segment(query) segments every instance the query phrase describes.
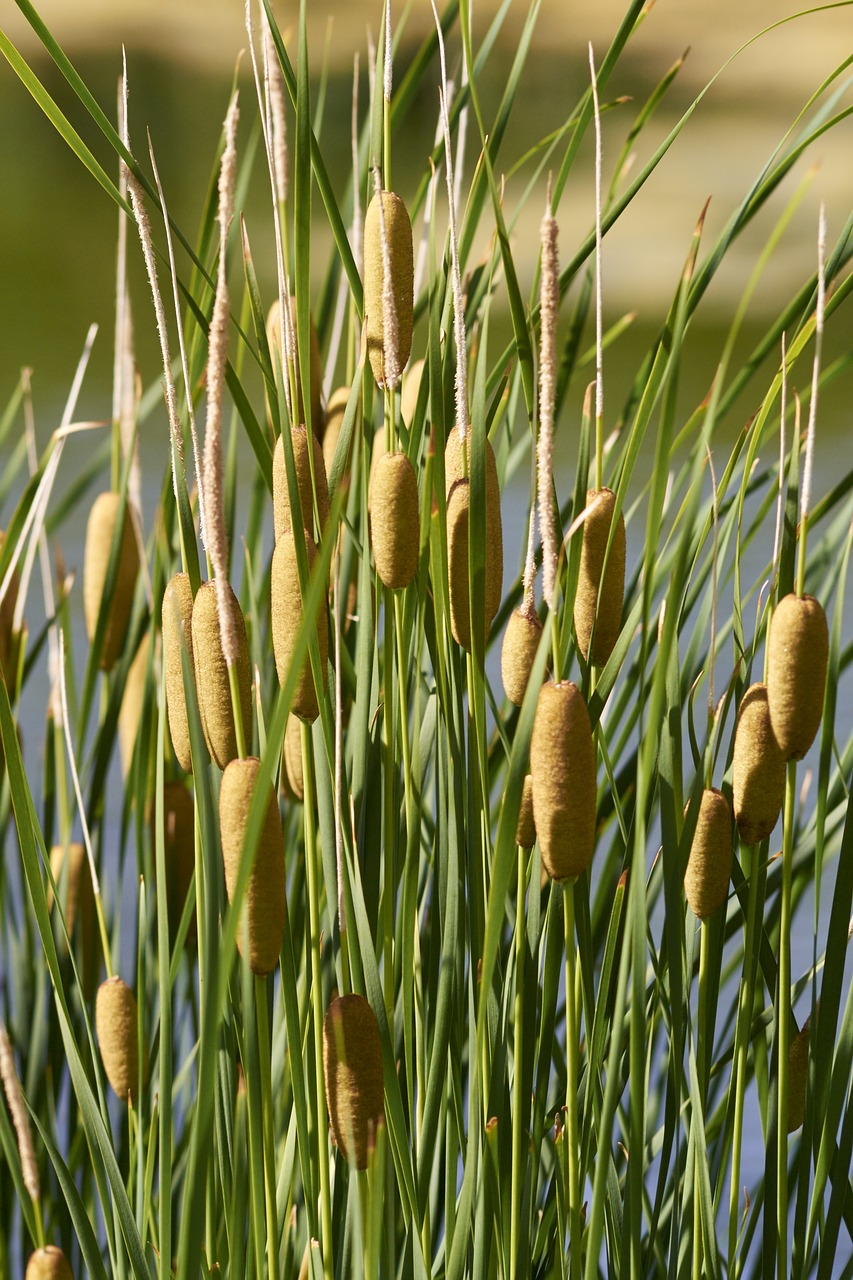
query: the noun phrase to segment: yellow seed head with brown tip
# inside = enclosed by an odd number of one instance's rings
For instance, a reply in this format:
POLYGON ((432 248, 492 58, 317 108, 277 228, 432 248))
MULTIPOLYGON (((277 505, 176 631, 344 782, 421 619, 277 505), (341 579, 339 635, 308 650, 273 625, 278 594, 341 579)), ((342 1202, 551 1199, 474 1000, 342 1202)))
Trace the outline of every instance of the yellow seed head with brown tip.
POLYGON ((346 1158, 360 1170, 367 1168, 369 1154, 377 1127, 384 1118, 384 1086, 381 1042, 377 1020, 367 1000, 355 993, 333 999, 326 1011, 323 1028, 323 1055, 326 1099, 334 1137, 346 1158))
MULTIPOLYGON (((50 854, 51 871, 58 888, 63 908, 68 936, 73 942, 75 927, 79 921, 78 935, 81 960, 80 977, 85 998, 91 998, 98 975, 98 929, 90 867, 84 844, 72 841, 67 848, 67 871, 63 874, 66 852, 65 845, 53 845, 50 854)), ((54 898, 52 890, 48 888, 47 897, 48 912, 52 910, 54 898)))
POLYGON ((694 914, 700 919, 707 919, 726 901, 731 875, 732 845, 732 820, 729 805, 723 793, 713 788, 707 788, 703 791, 684 881, 685 895, 694 914))
POLYGON ((768 645, 767 693, 770 718, 776 739, 786 759, 802 759, 814 741, 821 723, 828 662, 828 629, 824 609, 814 597, 788 594, 778 603, 772 617, 768 645))
POLYGON ((769 836, 776 825, 783 804, 786 775, 786 759, 774 735, 770 718, 766 684, 754 683, 745 692, 738 711, 733 754, 733 810, 741 841, 745 844, 756 844, 769 836))
MULTIPOLYGON (((295 467, 298 483, 303 527, 310 530, 314 528, 313 509, 312 480, 307 445, 307 435, 305 427, 301 425, 291 429, 295 467)), ((292 526, 291 512, 283 438, 279 437, 276 443, 273 458, 273 493, 274 527, 276 543, 292 526)), ((317 506, 322 530, 329 518, 329 498, 326 471, 322 447, 315 435, 312 440, 314 479, 316 486, 317 506)))
POLYGON ((146 687, 146 678, 150 637, 147 632, 143 637, 129 670, 118 719, 119 750, 123 777, 126 778, 130 770, 135 745, 141 719, 146 687))
MULTIPOLYGON (((182 915, 195 868, 195 816, 192 795, 183 782, 165 782, 163 790, 164 849, 167 883, 165 888, 170 940, 174 941, 182 915)), ((190 940, 196 937, 196 920, 193 912, 187 936, 190 940)), ((152 809, 152 842, 156 840, 156 811, 152 809)))
POLYGON ((524 780, 516 832, 516 843, 522 848, 527 850, 532 849, 536 841, 536 828, 533 811, 533 784, 532 775, 528 774, 524 780))
POLYGON ((241 865, 245 852, 245 842, 253 796, 257 785, 263 785, 267 794, 266 808, 245 895, 237 937, 238 946, 254 973, 265 976, 276 968, 281 948, 285 914, 285 870, 283 832, 277 801, 271 784, 259 781, 260 761, 254 757, 232 761, 223 773, 219 804, 220 833, 229 903, 233 898, 241 865), (248 936, 248 955, 245 949, 248 936))
MULTIPOLYGON (((192 629, 195 676, 201 722, 210 756, 221 770, 238 754, 228 671, 222 649, 217 587, 214 580, 200 586, 193 605, 192 629)), ((238 658, 235 664, 244 734, 247 742, 251 741, 252 715, 252 688, 246 628, 239 604, 230 586, 226 583, 226 596, 237 641, 238 658)))
MULTIPOLYGON (((310 321, 309 340, 310 404, 313 433, 320 439, 323 433, 322 388, 322 360, 318 336, 312 317, 310 321)), ((266 334, 275 368, 283 362, 283 351, 279 302, 276 298, 269 309, 266 324, 266 334)), ((297 399, 296 416, 299 422, 305 423, 305 410, 298 353, 294 351, 296 373, 297 399)), ((292 329, 295 345, 297 331, 296 298, 291 296, 290 303, 292 329)))
POLYGON ((548 682, 540 689, 531 741, 530 757, 534 822, 543 862, 553 880, 575 879, 589 865, 594 851, 596 816, 596 777, 595 754, 588 712, 583 696, 572 682, 548 682))
POLYGON ((193 599, 189 576, 185 573, 178 573, 171 578, 164 593, 162 608, 162 626, 167 708, 170 735, 175 756, 181 768, 186 772, 191 771, 192 764, 181 651, 182 645, 186 645, 190 666, 194 670, 194 659, 192 633, 193 599))
POLYGON ((338 441, 351 388, 347 386, 341 386, 332 393, 327 404, 325 429, 323 434, 322 449, 327 477, 331 472, 338 441))
MULTIPOLYGON (((286 683, 303 615, 294 536, 292 530, 280 537, 273 555, 271 577, 271 627, 274 653, 279 681, 282 686, 286 683)), ((305 655, 291 706, 291 711, 303 721, 312 722, 319 714, 319 704, 313 678, 309 655, 305 655)), ((327 682, 328 647, 327 605, 324 598, 317 619, 317 637, 324 690, 327 682)), ((317 560, 318 552, 310 534, 306 531, 305 536, 309 573, 317 560)))
MULTIPOLYGON (((411 224, 404 202, 395 192, 383 191, 381 197, 390 263, 391 286, 396 324, 396 360, 387 362, 394 364, 399 374, 407 364, 411 351, 413 324, 413 302, 414 260, 411 224)), ((378 199, 375 195, 367 209, 364 230, 364 302, 368 355, 375 380, 379 386, 384 386, 386 378, 386 342, 383 306, 383 291, 384 275, 381 218, 378 199)))
POLYGON ((513 610, 506 627, 501 653, 501 668, 503 684, 507 697, 517 706, 521 706, 527 688, 543 629, 542 624, 535 611, 522 608, 513 610))
POLYGON ((626 555, 626 541, 624 521, 621 511, 605 569, 604 562, 617 497, 609 488, 587 491, 587 506, 592 508, 584 521, 578 585, 574 605, 574 621, 579 646, 585 660, 590 661, 590 641, 593 645, 591 661, 598 666, 606 665, 621 631, 626 555))
POLYGON ((808 1078, 808 1068, 810 1029, 810 1023, 808 1018, 802 1029, 790 1043, 787 1104, 787 1133, 792 1133, 802 1126, 804 1120, 808 1078))
MULTIPOLYGON (((101 493, 92 506, 87 525, 84 559, 83 595, 86 629, 89 642, 93 642, 105 586, 111 548, 121 501, 117 493, 101 493)), ((125 506, 118 561, 99 663, 100 669, 107 671, 112 669, 124 645, 139 566, 138 552, 129 509, 125 506)))
MULTIPOLYGON (((115 976, 102 983, 98 990, 96 1002, 96 1031, 105 1073, 114 1092, 122 1102, 126 1102, 129 1096, 135 1104, 138 1098, 139 1074, 138 1019, 137 1003, 132 991, 119 977, 115 976)), ((143 1077, 147 1079, 147 1052, 143 1067, 143 1077)))
POLYGON ((371 482, 369 498, 369 518, 371 543, 377 572, 385 587, 392 589, 404 589, 412 581, 417 570, 419 546, 419 512, 417 479, 411 462, 403 452, 385 453, 378 459, 371 482))
POLYGON ((301 720, 291 712, 288 717, 283 746, 283 765, 281 773, 282 789, 286 797, 302 802, 304 798, 304 782, 301 737, 301 720))
POLYGON ((70 1264, 61 1249, 56 1246, 51 1245, 38 1249, 29 1258, 26 1270, 25 1280, 73 1280, 73 1275, 70 1264))

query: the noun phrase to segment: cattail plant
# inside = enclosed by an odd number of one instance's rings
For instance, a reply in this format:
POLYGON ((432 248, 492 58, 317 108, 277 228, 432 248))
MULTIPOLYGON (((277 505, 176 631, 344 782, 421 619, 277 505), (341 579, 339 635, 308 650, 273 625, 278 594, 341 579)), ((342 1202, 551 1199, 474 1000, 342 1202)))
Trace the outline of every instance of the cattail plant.
POLYGON ((322 449, 326 476, 330 474, 336 449, 351 388, 345 385, 337 388, 328 399, 326 410, 326 420, 322 443, 322 449))
MULTIPOLYGON (((282 685, 286 682, 303 614, 294 535, 290 530, 279 539, 273 555, 271 574, 271 629, 276 666, 279 680, 282 685)), ((292 712, 302 720, 311 723, 319 714, 319 704, 309 659, 306 654, 293 697, 292 712)), ((323 688, 326 688, 328 656, 328 627, 327 606, 325 598, 317 617, 316 632, 319 650, 323 688)), ((305 539, 309 573, 317 559, 318 553, 311 535, 305 530, 305 539)))
MULTIPOLYGON (((163 825, 165 864, 167 881, 165 888, 170 939, 174 942, 195 868, 195 815, 192 795, 183 782, 167 781, 163 788, 163 825)), ((196 935, 196 919, 193 911, 187 937, 193 940, 196 935)), ((152 839, 156 839, 154 819, 157 815, 152 810, 152 839)))
POLYGON ((773 732, 785 759, 802 759, 814 741, 821 723, 828 661, 828 631, 825 613, 820 603, 813 596, 790 593, 777 604, 772 617, 768 643, 767 700, 773 732))
POLYGON ((150 636, 147 632, 143 637, 129 669, 118 720, 119 751, 123 777, 127 778, 130 769, 145 700, 150 636))
POLYGON ((412 423, 417 405, 422 377, 424 372, 425 364, 424 359, 418 359, 411 364, 404 377, 400 399, 400 413, 403 421, 408 427, 412 423))
POLYGON ((304 798, 304 783, 301 738, 301 720, 292 712, 288 717, 283 746, 281 778, 282 789, 286 797, 302 802, 304 798))
POLYGON ((196 685, 201 722, 207 747, 212 758, 221 770, 238 755, 238 742, 228 669, 222 643, 223 626, 231 631, 237 687, 243 726, 251 726, 252 706, 251 673, 245 624, 238 601, 228 583, 212 581, 201 585, 194 601, 191 626, 196 685))
MULTIPOLYGON (((303 526, 309 530, 313 528, 314 492, 316 496, 321 533, 329 517, 329 499, 326 469, 322 447, 317 437, 312 435, 313 458, 309 460, 306 428, 300 425, 292 428, 291 433, 294 463, 298 484, 303 526)), ((283 439, 278 437, 273 456, 273 499, 274 529, 276 541, 292 528, 292 520, 283 439)))
MULTIPOLYGON (((243 905, 237 938, 240 951, 254 973, 261 976, 271 973, 276 967, 281 948, 285 909, 285 869, 283 835, 280 815, 272 785, 262 782, 267 793, 264 821, 258 839, 243 905)), ((255 756, 231 761, 223 773, 219 802, 220 831, 228 897, 232 901, 245 849, 246 834, 253 796, 259 781, 260 762, 255 756)))
POLYGON ((569 681, 545 683, 539 693, 530 749, 533 815, 543 861, 552 879, 562 881, 577 878, 591 862, 595 843, 596 805, 596 772, 594 743, 586 704, 576 685, 569 681))
MULTIPOLYGON (((467 451, 470 447, 470 431, 463 438, 455 431, 449 435, 445 451, 445 470, 451 625, 454 640, 470 653, 472 647, 469 590, 469 538, 470 486, 467 451)), ((503 576, 503 540, 499 485, 495 456, 490 441, 486 437, 484 454, 486 514, 484 643, 500 604, 503 576)))
POLYGON ((624 520, 620 511, 609 553, 605 559, 615 512, 616 496, 608 487, 587 491, 587 514, 584 521, 578 583, 574 606, 574 624, 580 650, 585 660, 597 666, 606 665, 621 630, 626 554, 626 540, 624 520))
POLYGON ((56 1246, 51 1245, 38 1249, 31 1255, 28 1261, 24 1280, 73 1280, 73 1273, 69 1262, 62 1250, 56 1246))
POLYGON ((412 229, 405 203, 395 192, 377 190, 367 209, 364 227, 364 296, 368 356, 375 380, 380 387, 396 388, 411 353, 413 326, 413 291, 414 267, 412 229))
POLYGON ((41 1223, 41 1188, 28 1112, 15 1065, 13 1050, 5 1024, 0 1021, 0 1077, 14 1128, 24 1187, 36 1212, 37 1230, 43 1235, 41 1223))
POLYGON ((507 696, 519 708, 523 701, 543 630, 542 624, 535 609, 534 586, 536 570, 534 552, 535 515, 532 503, 528 525, 528 540, 523 581, 523 598, 521 606, 513 611, 507 623, 501 654, 501 669, 504 688, 507 696))
POLYGON ((360 995, 351 994, 336 998, 329 1004, 323 1023, 323 1058, 326 1099, 335 1141, 347 1160, 359 1170, 366 1169, 378 1125, 384 1121, 384 1094, 382 1052, 378 1024, 368 1001, 360 995))
POLYGON ((722 792, 714 788, 707 787, 703 790, 684 880, 685 895, 694 914, 701 920, 707 919, 726 901, 731 874, 732 846, 732 819, 728 802, 722 792))
MULTIPOLYGON (((14 618, 18 597, 20 581, 17 569, 15 569, 10 580, 6 593, 0 601, 0 673, 11 694, 14 688, 17 671, 19 649, 14 628, 14 618)), ((0 553, 2 553, 5 537, 4 531, 0 530, 0 553)))
POLYGON ((384 586, 392 590, 406 588, 413 579, 417 570, 419 546, 419 520, 417 479, 411 462, 403 452, 383 453, 378 460, 370 485, 369 510, 371 545, 377 572, 384 586))
MULTIPOLYGON (((121 504, 120 496, 113 492, 99 494, 92 507, 87 524, 84 560, 83 597, 87 636, 91 644, 94 640, 103 597, 113 538, 121 504)), ((124 645, 139 566, 138 549, 129 511, 125 503, 118 560, 99 662, 100 668, 106 672, 112 669, 124 645)))
POLYGON ((766 684, 754 683, 745 692, 739 708, 734 743, 732 785, 734 818, 743 844, 756 844, 768 837, 776 825, 783 804, 786 775, 786 757, 776 739, 770 719, 766 684))
MULTIPOLYGON (((85 846, 79 842, 70 842, 67 847, 60 844, 52 846, 50 854, 51 873, 59 891, 69 940, 73 940, 76 926, 79 920, 78 936, 81 959, 81 978, 84 995, 88 1000, 93 993, 98 974, 98 948, 97 925, 93 886, 85 846)), ((49 913, 53 905, 53 892, 48 888, 47 903, 49 913)))
POLYGON ((524 779, 516 832, 516 843, 520 848, 528 850, 533 848, 536 842, 536 827, 533 810, 533 782, 532 775, 528 774, 524 779))
POLYGON ((164 593, 161 612, 167 712, 170 735, 175 756, 181 768, 186 772, 191 771, 192 765, 183 664, 181 653, 182 647, 186 647, 190 668, 194 671, 194 655, 192 634, 193 598, 189 576, 185 573, 178 573, 171 578, 164 593))
MULTIPOLYGON (((320 441, 324 431, 324 418, 322 404, 322 359, 317 331, 312 317, 309 330, 309 400, 313 433, 320 441)), ((282 341, 281 311, 278 299, 274 299, 268 313, 266 323, 267 340, 276 361, 282 367, 283 377, 288 378, 286 345, 282 341)), ((301 377, 299 356, 294 343, 293 351, 297 396, 293 425, 304 424, 306 419, 301 377)), ((296 298, 292 295, 289 300, 290 306, 290 332, 296 334, 296 298)))
MULTIPOLYGON (((98 990, 96 1004, 96 1033, 106 1076, 116 1096, 123 1102, 131 1101, 134 1105, 138 1101, 139 1073, 138 1013, 136 999, 130 988, 117 975, 104 980, 98 990)), ((147 1077, 147 1051, 143 1057, 143 1082, 147 1077)))

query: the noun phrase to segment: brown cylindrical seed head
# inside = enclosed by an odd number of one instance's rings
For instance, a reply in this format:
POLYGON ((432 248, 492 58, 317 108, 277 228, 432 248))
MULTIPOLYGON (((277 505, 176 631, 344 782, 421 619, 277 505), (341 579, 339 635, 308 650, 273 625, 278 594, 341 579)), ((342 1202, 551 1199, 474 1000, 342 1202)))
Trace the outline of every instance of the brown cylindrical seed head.
POLYGON ((414 362, 409 369, 403 382, 403 388, 400 400, 400 410, 403 421, 407 426, 411 425, 417 405, 425 361, 421 359, 414 362))
MULTIPOLYGON (((277 672, 280 684, 286 683, 303 615, 294 537, 292 530, 282 536, 277 544, 273 555, 271 575, 271 627, 277 672)), ((313 678, 309 655, 306 654, 297 683, 291 708, 292 712, 302 720, 312 722, 319 714, 319 704, 313 678)), ((327 605, 324 598, 317 619, 317 635, 324 690, 327 682, 328 648, 327 605)), ((306 530, 305 537, 309 571, 314 567, 318 553, 310 534, 306 530)))
POLYGON ((707 788, 703 791, 684 881, 685 894, 693 913, 700 919, 707 919, 726 901, 731 873, 732 843, 732 821, 728 801, 718 789, 707 788))
POLYGON ((377 1127, 384 1117, 384 1087, 381 1043, 377 1021, 367 1000, 355 993, 333 999, 327 1010, 323 1028, 323 1054, 326 1098, 335 1141, 349 1161, 361 1171, 367 1167, 369 1150, 377 1127))
POLYGON ((301 722, 297 716, 291 713, 288 718, 283 747, 282 790, 287 797, 301 802, 304 798, 304 785, 301 734, 301 722))
POLYGON ((810 1024, 808 1019, 802 1029, 791 1042, 789 1048, 789 1061, 787 1107, 787 1133, 794 1133, 804 1122, 808 1075, 808 1067, 810 1024))
POLYGON ((60 1248, 51 1245, 44 1248, 38 1249, 30 1256, 26 1270, 25 1280, 73 1280, 73 1275, 69 1262, 60 1248))
MULTIPOLYGON (((98 495, 92 507, 87 525, 84 559, 83 594, 86 629, 90 644, 94 640, 120 502, 119 494, 109 492, 98 495)), ((100 669, 107 671, 112 669, 123 647, 129 620, 139 565, 138 551, 129 510, 125 504, 119 556, 99 664, 100 669)))
POLYGON ((533 784, 532 775, 528 774, 524 780, 516 833, 516 843, 522 848, 527 850, 532 849, 536 841, 536 827, 533 812, 533 784))
MULTIPOLYGON (((322 360, 318 336, 314 322, 311 317, 309 334, 310 402, 313 433, 320 439, 323 433, 322 387, 322 360)), ((269 310, 266 325, 267 340, 273 357, 274 366, 283 363, 279 301, 275 298, 269 310)), ((297 394, 296 416, 299 422, 305 423, 305 411, 302 388, 299 357, 295 352, 297 394)), ((296 344, 297 322, 295 297, 290 297, 290 305, 293 335, 296 344)))
POLYGON ((118 720, 119 751, 123 778, 129 773, 143 708, 150 636, 145 633, 129 669, 118 720))
POLYGON ((597 666, 606 665, 621 631, 626 555, 626 541, 624 520, 621 511, 605 569, 604 562, 617 497, 609 488, 587 491, 587 506, 592 508, 584 521, 578 585, 574 606, 574 621, 579 646, 585 660, 590 661, 590 645, 594 625, 595 631, 591 660, 597 666))
MULTIPOLYGON (((139 1073, 139 1052, 138 1048, 137 1003, 132 991, 119 977, 115 976, 102 983, 98 990, 96 1004, 96 1031, 105 1073, 117 1097, 124 1103, 130 1097, 135 1104, 138 1097, 139 1073)), ((143 1073, 147 1078, 147 1053, 143 1073)))
MULTIPOLYGON (((291 429, 291 439, 293 443, 294 461, 298 483, 303 527, 310 530, 314 529, 312 482, 305 427, 301 425, 291 429)), ((283 440, 280 436, 276 443, 273 458, 273 498, 275 542, 292 527, 291 511, 283 440)), ((325 464, 321 445, 317 437, 312 437, 313 466, 321 531, 329 518, 329 499, 325 464)))
MULTIPOLYGON (((210 581, 200 587, 193 606, 192 628, 195 675, 201 722, 209 754, 221 770, 238 755, 228 671, 222 649, 216 582, 210 581)), ((245 740, 250 744, 252 733, 252 687, 246 630, 241 608, 229 584, 225 585, 238 645, 238 658, 235 664, 245 740)))
POLYGON ((371 543, 377 572, 385 587, 393 590, 407 587, 417 572, 419 544, 419 519, 417 479, 411 462, 403 452, 384 453, 378 460, 371 484, 369 498, 369 518, 371 543))
MULTIPOLYGON (((397 333, 397 370, 401 373, 409 359, 412 345, 414 260, 411 223, 404 202, 395 192, 383 191, 381 195, 390 264, 391 282, 397 333)), ((383 300, 383 286, 384 274, 380 215, 378 199, 375 195, 367 208, 364 230, 364 306, 367 337, 368 355, 375 380, 380 387, 385 385, 385 346, 383 300)))
POLYGON ((772 617, 768 645, 767 693, 770 718, 779 747, 787 759, 803 759, 816 737, 822 716, 828 659, 828 628, 823 606, 811 595, 799 597, 792 593, 784 597, 777 605, 772 617))
POLYGON ((182 644, 186 645, 190 666, 194 670, 194 658, 192 634, 193 599, 189 576, 185 573, 178 573, 171 578, 164 593, 162 608, 162 626, 168 720, 171 740, 176 759, 183 770, 188 773, 192 767, 186 699, 181 652, 182 644))
MULTIPOLYGON (((192 795, 183 783, 174 781, 164 783, 163 800, 164 822, 164 850, 167 881, 166 890, 167 915, 170 939, 174 940, 181 918, 195 867, 195 819, 192 795)), ((193 939, 196 935, 196 920, 193 914, 187 937, 193 939)), ((155 812, 152 812, 152 840, 156 840, 155 812)))
POLYGON ((776 825, 783 803, 786 777, 786 759, 774 735, 770 718, 766 684, 756 682, 746 690, 739 708, 735 734, 733 758, 733 810, 741 841, 745 844, 756 844, 769 836, 776 825))
MULTIPOLYGON (((500 606, 503 575, 503 542, 500 492, 495 455, 490 441, 486 436, 484 453, 486 509, 486 609, 489 627, 500 606)), ((457 431, 453 430, 448 438, 445 450, 445 483, 448 502, 453 488, 463 477, 462 442, 457 431)), ((470 431, 465 442, 468 475, 470 479, 470 458, 471 436, 470 431)))
POLYGON ((323 435, 322 448, 327 478, 331 471, 351 387, 343 386, 335 390, 331 395, 327 404, 325 429, 323 435))
POLYGON ((515 609, 508 620, 501 652, 501 670, 505 692, 511 702, 520 707, 525 694, 543 630, 542 624, 534 610, 528 612, 523 609, 515 609))
POLYGON ((530 756, 534 821, 543 861, 553 880, 575 879, 591 862, 595 841, 596 805, 596 773, 594 745, 586 703, 577 687, 571 682, 548 682, 540 689, 531 742, 530 756))
MULTIPOLYGON (((68 847, 68 859, 67 872, 63 875, 66 851, 64 845, 53 845, 50 854, 51 872, 59 890, 69 940, 74 938, 75 926, 79 920, 80 927, 78 932, 81 961, 80 975, 84 994, 90 1000, 97 978, 98 954, 98 938, 94 894, 89 863, 84 844, 72 841, 68 847), (65 886, 63 899, 63 881, 65 886)), ((53 891, 48 888, 47 897, 48 912, 53 909, 53 891)))
MULTIPOLYGON (((285 911, 285 869, 282 824, 273 786, 264 781, 267 798, 265 814, 244 899, 237 939, 241 954, 246 957, 253 972, 261 976, 272 972, 277 965, 281 948, 285 911), (244 951, 248 934, 248 956, 244 951)), ((223 774, 219 802, 220 831, 228 898, 232 901, 242 861, 252 799, 258 781, 260 762, 256 757, 231 761, 223 774)))

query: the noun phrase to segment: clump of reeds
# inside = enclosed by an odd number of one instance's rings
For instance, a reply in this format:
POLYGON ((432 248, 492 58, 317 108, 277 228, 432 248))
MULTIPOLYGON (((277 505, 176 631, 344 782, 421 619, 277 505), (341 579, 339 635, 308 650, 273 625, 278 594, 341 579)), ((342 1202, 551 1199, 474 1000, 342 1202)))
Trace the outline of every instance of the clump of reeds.
POLYGON ((786 775, 786 757, 776 740, 769 714, 767 688, 764 683, 755 683, 746 690, 739 708, 734 743, 732 785, 734 818, 742 841, 747 844, 755 844, 768 837, 775 827, 783 804, 786 775))
POLYGON ((626 540, 624 519, 620 511, 606 565, 604 561, 615 510, 616 496, 608 487, 587 491, 587 514, 584 521, 578 585, 574 605, 574 623, 579 646, 585 660, 599 666, 606 665, 621 630, 626 554, 626 540))
POLYGON ((26 1269, 25 1280, 73 1280, 73 1275, 70 1264, 62 1250, 58 1246, 48 1245, 35 1251, 29 1258, 26 1269))
POLYGON ((702 795, 684 880, 685 895, 694 914, 700 919, 707 919, 726 901, 731 873, 732 845, 732 819, 728 802, 722 792, 714 788, 705 788, 702 795))
POLYGON ((419 546, 419 516, 417 479, 411 462, 403 452, 383 453, 378 460, 371 480, 369 502, 370 536, 377 573, 384 586, 390 589, 404 589, 412 581, 417 570, 419 546))
MULTIPOLYGON (((121 500, 116 492, 104 492, 96 498, 88 518, 84 558, 83 597, 87 635, 90 643, 94 641, 106 580, 111 548, 121 500)), ((125 503, 118 561, 99 661, 100 668, 106 672, 112 669, 124 645, 139 566, 138 550, 130 513, 125 503)))
POLYGON ((375 380, 380 387, 396 387, 411 352, 413 325, 413 296, 414 264, 411 222, 405 204, 400 196, 391 191, 378 191, 367 207, 364 229, 364 300, 368 357, 375 380))
MULTIPOLYGON (((265 975, 275 970, 281 948, 285 909, 285 870, 282 826, 277 802, 272 786, 265 782, 266 808, 244 899, 237 936, 238 946, 255 974, 265 975)), ((245 850, 245 841, 252 801, 259 778, 260 762, 255 756, 231 761, 223 774, 219 802, 220 831, 228 898, 232 902, 245 850)))
MULTIPOLYGON (((130 988, 116 975, 102 982, 98 990, 96 1002, 96 1031, 105 1073, 116 1096, 123 1102, 137 1103, 139 1086, 139 1069, 138 1014, 136 998, 130 988)), ((143 1058, 143 1079, 147 1078, 147 1052, 143 1058)))
POLYGON ((786 759, 803 759, 816 737, 822 716, 828 659, 828 631, 825 613, 820 603, 811 595, 798 596, 792 593, 787 595, 776 605, 771 622, 768 645, 767 693, 769 713, 774 735, 786 759))
POLYGON ((189 576, 185 573, 177 573, 170 580, 163 595, 162 610, 163 658, 165 667, 166 702, 170 735, 175 756, 180 766, 185 772, 189 772, 192 766, 186 696, 181 649, 186 646, 191 671, 195 669, 192 632, 193 598, 189 576))
MULTIPOLYGON (((321 531, 327 522, 329 514, 329 498, 326 469, 322 447, 316 435, 312 435, 313 459, 309 460, 307 444, 307 433, 304 424, 291 428, 294 462, 298 483, 303 527, 313 529, 314 486, 321 531), (313 486, 311 470, 312 460, 314 477, 313 486)), ((292 519, 283 440, 280 436, 276 443, 273 458, 273 497, 274 529, 276 541, 292 528, 292 519)))
POLYGON ((347 1160, 360 1170, 366 1169, 377 1127, 384 1118, 384 1091, 381 1041, 377 1021, 368 1001, 358 994, 350 994, 333 1000, 328 1007, 323 1023, 323 1057, 326 1097, 334 1138, 347 1160))
MULTIPOLYGON (((290 530, 278 540, 273 556, 271 574, 271 629, 275 659, 279 682, 285 685, 303 616, 294 534, 290 530)), ((297 682, 291 709, 301 720, 312 722, 319 714, 319 704, 308 655, 306 655, 297 682)), ((328 649, 328 610, 325 598, 317 616, 316 633, 319 650, 323 685, 325 690, 327 679, 328 649)), ((311 535, 305 530, 305 539, 309 573, 317 560, 318 552, 311 535)))
MULTIPOLYGON (((311 318, 309 332, 309 399, 313 432, 318 439, 322 438, 324 427, 322 400, 322 360, 318 336, 313 318, 311 318)), ((290 321, 291 331, 294 336, 294 348, 293 353, 297 393, 297 404, 294 410, 295 422, 304 423, 306 418, 299 358, 295 342, 297 324, 296 297, 290 296, 290 321)), ((267 340, 271 351, 279 363, 284 362, 279 299, 275 299, 269 310, 266 323, 267 340)), ((289 377, 285 362, 282 376, 289 377)))
POLYGON ((577 878, 591 862, 595 843, 596 807, 596 776, 595 753, 587 706, 580 691, 573 682, 545 683, 539 694, 530 748, 533 812, 543 863, 553 879, 561 881, 577 878))
POLYGON ((242 611, 229 583, 211 581, 201 585, 195 599, 192 615, 192 629, 196 687, 201 721, 209 754, 221 770, 238 755, 237 735, 234 720, 228 671, 221 640, 220 596, 224 597, 229 615, 229 624, 236 639, 237 657, 235 664, 243 726, 246 732, 252 723, 252 689, 247 637, 242 611))

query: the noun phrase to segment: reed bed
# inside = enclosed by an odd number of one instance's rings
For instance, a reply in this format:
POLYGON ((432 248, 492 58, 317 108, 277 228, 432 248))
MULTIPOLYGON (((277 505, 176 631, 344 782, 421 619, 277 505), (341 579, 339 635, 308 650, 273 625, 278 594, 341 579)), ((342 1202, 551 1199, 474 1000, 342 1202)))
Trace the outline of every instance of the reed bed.
MULTIPOLYGON (((353 79, 351 172, 324 118, 302 0, 297 17, 249 0, 244 68, 220 103, 224 125, 197 229, 174 220, 134 96, 132 57, 115 126, 28 0, 16 2, 65 80, 64 103, 0 30, 3 56, 119 214, 114 400, 105 425, 76 418, 91 334, 60 427, 28 455, 13 439, 35 440, 28 375, 10 389, 0 431, 6 474, 0 495, 0 1024, 0 1275, 125 1280, 219 1277, 477 1280, 846 1276, 853 1267, 853 1010, 848 953, 853 899, 853 775, 849 563, 853 534, 853 458, 822 439, 827 388, 850 399, 853 226, 818 219, 820 138, 850 124, 849 59, 825 77, 716 236, 699 216, 649 350, 636 359, 626 341, 633 317, 607 313, 608 236, 660 166, 680 163, 704 90, 658 144, 649 125, 678 91, 680 66, 660 55, 656 86, 644 102, 627 99, 625 71, 640 24, 655 24, 666 47, 667 8, 630 0, 609 46, 597 50, 560 127, 513 156, 507 140, 519 83, 536 75, 533 2, 506 48, 507 4, 482 31, 467 0, 449 0, 421 45, 410 44, 403 6, 378 5, 379 36, 353 79), (745 234, 763 242, 716 360, 712 386, 693 404, 684 392, 710 288, 745 234), (748 352, 738 337, 798 209, 817 227, 815 263, 748 352), (419 182, 404 178, 415 111, 438 122, 419 182), (525 275, 514 252, 524 216, 542 217, 539 263, 525 275), (71 514, 92 507, 85 553, 55 546, 71 514), (162 365, 136 371, 132 333, 157 332, 162 365), (139 439, 169 453, 162 475, 139 474, 139 439), (483 69, 509 57, 497 105, 481 96, 483 69), (834 447, 833 486, 814 493, 814 457, 834 447), (589 192, 590 225, 568 216, 567 190, 589 192), (104 438, 64 497, 81 441, 104 438), (629 391, 617 405, 609 371, 632 360, 629 391), (247 192, 263 192, 266 217, 247 216, 247 192)), ((806 42, 820 11, 791 15, 806 42)))

